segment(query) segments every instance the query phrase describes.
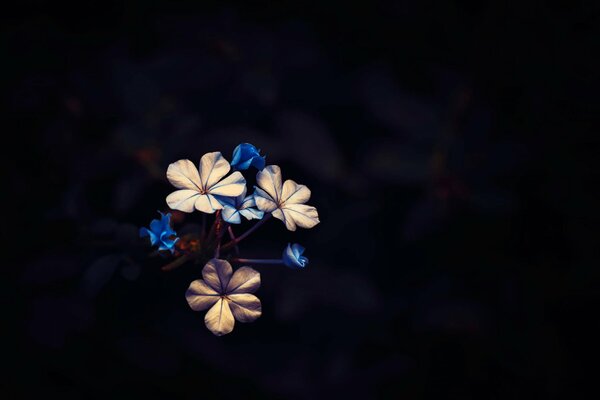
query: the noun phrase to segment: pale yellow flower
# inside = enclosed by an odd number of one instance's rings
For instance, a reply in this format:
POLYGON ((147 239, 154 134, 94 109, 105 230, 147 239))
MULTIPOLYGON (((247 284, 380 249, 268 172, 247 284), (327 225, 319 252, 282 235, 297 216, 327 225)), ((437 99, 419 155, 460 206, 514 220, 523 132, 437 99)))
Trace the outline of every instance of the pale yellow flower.
POLYGON ((261 316, 261 302, 253 293, 260 287, 260 273, 249 267, 242 267, 233 272, 231 265, 227 261, 214 258, 205 265, 202 271, 203 279, 196 280, 191 283, 186 293, 186 298, 191 308, 195 311, 209 310, 205 317, 205 324, 212 333, 219 336, 229 333, 233 330, 236 320, 240 322, 252 322, 261 316))
POLYGON ((292 180, 287 180, 283 183, 280 167, 276 165, 269 165, 257 173, 257 186, 254 195, 257 208, 266 213, 271 213, 274 217, 283 221, 289 231, 295 231, 297 226, 304 228, 311 228, 320 223, 317 208, 304 204, 310 199, 311 191, 304 185, 298 184, 292 180))
POLYGON ((166 199, 168 206, 172 209, 190 213, 195 209, 202 212, 212 214, 217 210, 224 209, 217 196, 237 197, 245 190, 246 181, 240 172, 236 171, 229 176, 225 177, 231 168, 229 163, 218 151, 202 155, 199 165, 199 169, 189 160, 183 159, 169 165, 167 172, 167 180, 179 190, 168 195, 166 199))

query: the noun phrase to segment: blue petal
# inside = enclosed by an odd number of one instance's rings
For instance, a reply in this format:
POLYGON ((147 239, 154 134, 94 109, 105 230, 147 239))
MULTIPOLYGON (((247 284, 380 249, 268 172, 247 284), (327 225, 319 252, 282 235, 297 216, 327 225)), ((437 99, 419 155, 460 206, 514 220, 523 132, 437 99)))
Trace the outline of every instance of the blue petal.
POLYGON ((299 244, 295 244, 293 245, 292 246, 292 250, 296 258, 298 258, 304 253, 305 249, 304 247, 299 244))
POLYGON ((223 219, 227 222, 231 224, 239 224, 241 223, 241 219, 239 211, 234 207, 226 206, 223 208, 222 215, 223 219))
POLYGON ((172 252, 172 249, 168 247, 163 243, 162 242, 158 248, 159 251, 171 250, 172 252))
POLYGON ((242 143, 235 148, 232 156, 232 160, 231 165, 235 168, 239 170, 243 170, 248 169, 251 165, 259 169, 265 168, 264 167, 265 162, 264 157, 260 157, 259 151, 256 147, 251 144, 247 143, 242 143))
POLYGON ((239 163, 237 167, 239 169, 245 170, 249 168, 251 166, 253 158, 250 158, 244 161, 239 163))
POLYGON ((241 148, 241 144, 234 149, 232 157, 231 165, 237 167, 241 160, 242 154, 241 148))
POLYGON ((297 244, 292 245, 288 244, 284 251, 282 255, 282 262, 287 266, 291 268, 296 269, 305 268, 308 263, 308 259, 299 255, 304 251, 303 247, 297 244))
POLYGON ((163 230, 163 224, 160 220, 154 219, 153 219, 150 224, 150 230, 156 235, 160 235, 163 230))
POLYGON ((159 249, 166 249, 173 250, 175 245, 179 239, 180 238, 169 239, 171 238, 166 238, 162 240, 161 241, 161 245, 159 249))
POLYGON ((236 208, 236 197, 231 197, 225 196, 215 195, 215 197, 219 203, 225 207, 229 207, 236 208))
POLYGON ((169 250, 173 252, 174 244, 180 239, 176 237, 176 232, 171 228, 170 223, 171 213, 164 214, 159 211, 161 218, 160 220, 156 219, 152 220, 150 224, 150 230, 144 227, 139 229, 140 237, 150 237, 151 245, 159 245, 158 250, 169 250), (175 237, 174 240, 170 237, 175 237))
POLYGON ((140 237, 150 237, 151 245, 155 245, 158 240, 158 236, 153 232, 144 227, 140 228, 140 237))
POLYGON ((264 169, 266 162, 266 158, 265 156, 259 157, 261 156, 257 156, 252 158, 251 166, 255 167, 256 169, 260 170, 264 169))
POLYGON ((158 250, 170 250, 172 254, 174 251, 174 247, 175 243, 180 239, 178 238, 170 239, 169 236, 164 235, 166 236, 161 237, 161 242, 158 250))
POLYGON ((163 214, 163 213, 159 211, 159 212, 161 215, 161 221, 164 227, 170 226, 171 213, 163 214))
POLYGON ((302 256, 300 257, 299 258, 299 262, 301 263, 302 267, 305 267, 309 262, 308 258, 303 256, 302 256))

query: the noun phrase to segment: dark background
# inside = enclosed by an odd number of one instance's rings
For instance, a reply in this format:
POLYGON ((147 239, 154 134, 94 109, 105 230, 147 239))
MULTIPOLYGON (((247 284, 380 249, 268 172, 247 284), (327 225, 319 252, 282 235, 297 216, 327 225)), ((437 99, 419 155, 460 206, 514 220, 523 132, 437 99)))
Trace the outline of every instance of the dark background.
MULTIPOLYGON (((2 24, 3 84, 9 118, 5 133, 18 144, 4 143, 3 176, 5 205, 3 299, 9 324, 3 385, 23 395, 70 398, 145 397, 178 398, 572 398, 582 391, 587 362, 596 362, 588 342, 598 336, 590 327, 598 312, 589 303, 598 291, 597 201, 591 199, 598 172, 592 126, 597 65, 588 57, 598 51, 598 9, 589 2, 570 2, 559 7, 537 4, 394 2, 314 2, 241 5, 194 2, 94 2, 67 7, 27 0, 2 24), (190 265, 165 274, 159 268, 168 261, 147 256, 151 249, 137 238, 137 230, 166 209, 165 198, 173 189, 164 178, 167 164, 184 157, 196 161, 206 152, 220 150, 229 160, 234 146, 247 140, 263 150, 269 164, 280 164, 285 178, 309 185, 322 222, 313 229, 289 233, 279 221, 272 221, 240 246, 246 257, 277 257, 288 242, 302 242, 312 263, 305 272, 270 266, 261 267, 263 316, 252 324, 237 324, 233 333, 218 339, 205 328, 202 313, 191 312, 183 296, 190 281, 199 277, 201 267, 190 265)), ((200 221, 198 213, 177 217, 176 231, 184 233, 200 221)))

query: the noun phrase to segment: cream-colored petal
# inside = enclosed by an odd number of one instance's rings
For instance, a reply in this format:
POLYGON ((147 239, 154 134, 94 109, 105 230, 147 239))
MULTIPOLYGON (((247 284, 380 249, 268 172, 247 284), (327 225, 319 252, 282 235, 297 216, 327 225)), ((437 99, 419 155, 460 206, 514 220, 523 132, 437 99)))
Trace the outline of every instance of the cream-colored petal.
POLYGON ((277 209, 272 212, 273 217, 274 217, 283 221, 287 229, 291 231, 295 231, 296 229, 296 224, 294 220, 289 214, 285 214, 282 209, 277 209))
POLYGON ((226 294, 243 293, 254 293, 260 286, 261 281, 260 277, 260 273, 252 268, 244 266, 236 270, 233 275, 226 289, 226 294))
POLYGON ((229 162, 222 156, 220 152, 213 152, 202 155, 200 162, 200 180, 202 184, 202 189, 207 190, 210 188, 229 172, 230 168, 229 162))
POLYGON ((198 170, 190 160, 182 159, 169 165, 167 171, 167 178, 172 185, 179 189, 186 189, 200 191, 202 187, 198 170))
POLYGON ((230 309, 236 320, 240 322, 251 322, 260 317, 262 312, 260 300, 255 295, 247 293, 243 293, 237 294, 228 295, 230 309))
POLYGON ((218 182, 209 187, 208 187, 207 191, 212 194, 231 197, 235 197, 240 195, 244 190, 246 186, 246 181, 242 174, 238 170, 229 176, 218 182))
POLYGON ((245 184, 242 192, 238 197, 236 200, 236 204, 240 204, 243 203, 243 202, 246 197, 247 192, 247 188, 245 184))
POLYGON ((219 299, 210 309, 206 314, 205 319, 205 323, 208 329, 215 335, 220 336, 230 333, 234 327, 235 321, 227 300, 219 299))
POLYGON ((202 271, 202 274, 205 282, 219 294, 225 294, 228 285, 232 275, 232 267, 227 261, 220 259, 213 258, 207 262, 202 271))
POLYGON ((305 203, 309 200, 311 195, 311 191, 304 185, 298 184, 292 180, 286 180, 283 185, 282 195, 281 199, 281 203, 290 204, 301 204, 305 203))
POLYGON ((218 210, 223 208, 222 204, 211 194, 204 195, 199 195, 193 206, 198 210, 205 213, 211 214, 218 210))
POLYGON ((262 170, 257 173, 256 180, 258 186, 270 195, 273 200, 278 204, 281 197, 282 187, 282 177, 280 167, 276 165, 269 165, 262 170))
POLYGON ((315 207, 303 204, 286 204, 282 209, 285 215, 285 219, 293 219, 296 225, 305 228, 312 228, 320 222, 318 217, 318 213, 315 207))
POLYGON ((190 307, 195 311, 201 311, 207 309, 220 299, 219 294, 202 280, 196 280, 192 281, 186 293, 186 299, 190 307))
POLYGON ((239 210, 239 214, 243 216, 247 219, 249 220, 254 219, 262 219, 264 215, 264 212, 254 208, 247 208, 239 210))
POLYGON ((264 212, 271 212, 277 208, 278 206, 272 197, 268 193, 257 187, 255 187, 254 198, 256 206, 258 209, 264 212))
POLYGON ((168 206, 172 209, 190 213, 194 211, 194 205, 200 195, 199 191, 193 190, 183 189, 185 190, 178 190, 168 195, 166 199, 168 206))
POLYGON ((256 207, 256 203, 254 195, 250 195, 246 197, 243 197, 239 202, 239 209, 254 208, 256 207))

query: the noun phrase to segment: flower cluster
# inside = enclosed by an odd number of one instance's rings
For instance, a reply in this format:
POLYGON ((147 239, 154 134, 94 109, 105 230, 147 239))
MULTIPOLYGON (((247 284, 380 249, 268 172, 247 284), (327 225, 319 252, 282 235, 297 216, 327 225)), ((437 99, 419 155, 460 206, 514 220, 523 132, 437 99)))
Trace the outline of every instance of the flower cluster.
POLYGON ((238 243, 254 232, 271 217, 281 220, 289 231, 295 231, 297 227, 312 228, 320 222, 316 208, 306 204, 312 194, 307 187, 292 180, 283 181, 280 167, 276 165, 265 166, 265 157, 260 155, 260 150, 247 142, 237 146, 233 152, 231 164, 218 152, 203 154, 197 168, 191 160, 179 160, 169 165, 166 175, 168 180, 177 190, 167 196, 166 202, 170 209, 188 213, 199 211, 204 214, 214 214, 214 220, 210 228, 206 223, 206 215, 200 232, 188 234, 179 238, 171 226, 171 214, 161 214, 161 220, 153 220, 148 228, 140 228, 140 237, 150 237, 151 244, 159 246, 157 251, 175 256, 175 260, 163 267, 163 271, 169 271, 191 261, 203 265, 202 279, 192 281, 186 293, 187 304, 195 311, 207 310, 204 323, 213 334, 219 336, 232 332, 235 322, 251 322, 261 316, 261 301, 253 294, 260 286, 260 273, 248 266, 242 266, 234 272, 231 264, 251 264, 255 265, 280 264, 293 269, 304 269, 308 264, 308 259, 303 256, 304 248, 298 244, 288 244, 279 259, 240 259, 238 243), (258 170, 252 194, 248 194, 245 178, 242 173, 252 167, 258 170), (233 230, 233 225, 241 224, 243 220, 258 220, 245 232, 237 237, 233 230), (225 234, 229 237, 224 243, 225 234))

